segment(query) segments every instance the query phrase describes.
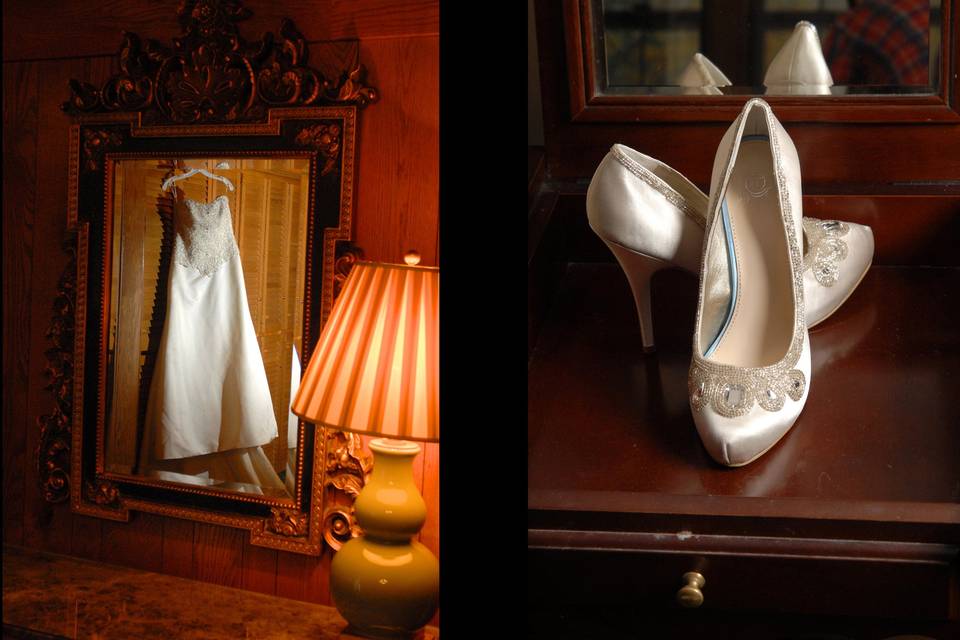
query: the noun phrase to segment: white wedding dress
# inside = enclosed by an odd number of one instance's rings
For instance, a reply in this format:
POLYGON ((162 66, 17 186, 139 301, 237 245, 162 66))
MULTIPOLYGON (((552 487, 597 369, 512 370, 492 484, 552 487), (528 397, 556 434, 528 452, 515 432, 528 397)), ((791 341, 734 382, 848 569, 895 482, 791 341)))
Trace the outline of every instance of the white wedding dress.
POLYGON ((240 257, 232 226, 232 219, 226 195, 207 203, 181 199, 175 204, 175 237, 169 277, 167 311, 149 395, 141 449, 141 473, 164 476, 164 472, 220 481, 248 483, 263 487, 283 488, 283 483, 260 448, 278 437, 278 428, 264 365, 248 305, 240 257))

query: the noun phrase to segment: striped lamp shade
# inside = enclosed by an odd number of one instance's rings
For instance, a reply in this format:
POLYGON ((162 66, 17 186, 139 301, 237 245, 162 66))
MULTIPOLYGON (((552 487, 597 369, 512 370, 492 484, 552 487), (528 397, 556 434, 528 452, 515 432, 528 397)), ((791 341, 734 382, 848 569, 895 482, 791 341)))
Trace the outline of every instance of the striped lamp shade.
POLYGON ((291 407, 294 413, 310 422, 343 430, 406 440, 439 441, 439 416, 438 343, 439 269, 431 267, 358 262, 353 267, 324 327, 291 407))

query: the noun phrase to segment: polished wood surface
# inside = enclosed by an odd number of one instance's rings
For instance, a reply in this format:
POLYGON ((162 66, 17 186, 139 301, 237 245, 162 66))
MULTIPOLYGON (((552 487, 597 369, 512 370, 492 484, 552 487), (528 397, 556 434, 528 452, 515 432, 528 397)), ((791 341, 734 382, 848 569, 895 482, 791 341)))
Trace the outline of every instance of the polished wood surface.
MULTIPOLYGON (((960 374, 960 305, 953 299, 960 286, 960 267, 874 266, 841 309, 811 331, 812 369, 810 398, 792 430, 762 458, 741 468, 725 468, 711 459, 700 442, 688 405, 687 378, 697 292, 696 276, 676 270, 661 271, 653 278, 655 353, 643 353, 633 299, 621 268, 577 231, 584 218, 578 196, 561 196, 532 252, 529 270, 531 303, 540 325, 533 331, 528 366, 528 595, 538 627, 585 604, 650 612, 672 620, 663 630, 684 628, 674 596, 686 571, 698 571, 707 576, 701 618, 720 611, 857 616, 861 622, 879 618, 941 621, 960 618, 957 577, 960 566, 960 432, 953 408, 960 374)), ((636 629, 637 620, 612 612, 622 629, 636 629)), ((725 628, 723 617, 703 627, 714 634, 725 628)), ((938 622, 920 625, 938 632, 951 626, 938 622)))
MULTIPOLYGON (((65 229, 68 120, 60 110, 71 78, 100 84, 114 72, 112 57, 116 53, 122 28, 165 40, 179 31, 169 6, 117 5, 108 14, 99 6, 79 3, 60 8, 56 20, 44 15, 50 8, 28 3, 4 4, 4 33, 16 31, 16 42, 5 37, 5 61, 4 78, 3 409, 4 541, 135 567, 146 561, 141 549, 160 550, 159 572, 236 585, 247 588, 327 604, 330 552, 314 558, 254 547, 220 527, 201 528, 192 522, 138 512, 127 525, 71 514, 68 506, 45 503, 38 487, 35 452, 38 441, 37 416, 50 412, 53 402, 46 385, 44 352, 52 346, 44 334, 49 326, 57 281, 69 259, 62 247, 65 229), (197 559, 216 564, 211 570, 201 569, 197 559), (232 571, 222 568, 226 561, 241 563, 232 571), (85 56, 71 59, 42 60, 59 56, 85 56), (228 532, 211 536, 211 529, 228 532)), ((281 15, 292 17, 307 40, 358 37, 369 83, 380 90, 380 100, 363 112, 359 129, 356 177, 355 241, 367 259, 398 262, 411 247, 420 251, 423 264, 435 265, 438 254, 438 175, 439 79, 438 2, 412 4, 371 1, 347 6, 325 0, 305 7, 295 2, 269 3, 251 0, 243 3, 265 22, 243 26, 255 33, 277 29, 281 15)), ((420 468, 416 479, 427 503, 427 519, 419 538, 437 554, 439 550, 439 445, 428 443, 414 464, 420 468)))
MULTIPOLYGON (((62 2, 55 5, 18 0, 4 4, 3 61, 113 55, 121 41, 121 29, 163 41, 179 28, 170 4, 143 0, 118 2, 95 6, 79 1, 62 2)), ((242 28, 253 33, 275 31, 283 18, 294 18, 298 29, 311 40, 328 40, 403 37, 414 35, 437 35, 439 31, 439 8, 435 0, 364 0, 347 5, 330 1, 318 3, 305 0, 289 0, 273 3, 252 1, 242 3, 254 13, 242 28)))
POLYGON ((655 354, 643 353, 632 294, 622 271, 586 223, 583 184, 560 183, 561 193, 541 190, 528 219, 528 594, 537 630, 587 604, 603 609, 623 632, 645 629, 622 607, 654 614, 671 633, 684 628, 694 614, 711 634, 747 632, 739 623, 728 627, 719 612, 858 616, 851 629, 871 629, 870 619, 912 619, 914 629, 928 629, 936 639, 960 614, 957 579, 960 562, 960 432, 952 409, 960 375, 960 302, 960 265, 946 249, 958 219, 957 196, 950 191, 938 195, 837 193, 804 197, 805 214, 857 220, 872 225, 878 242, 874 266, 841 309, 811 331, 812 375, 810 399, 793 429, 763 457, 742 468, 726 468, 712 461, 700 442, 687 401, 687 377, 697 292, 697 276, 676 270, 660 271, 653 279, 655 354), (683 572, 702 571, 707 579, 703 609, 684 618, 674 600, 683 572), (948 266, 929 267, 935 259, 948 266))
MULTIPOLYGON (((5 544, 3 551, 3 609, 4 637, 109 638, 167 639, 172 638, 204 638, 209 640, 314 638, 320 640, 344 639, 347 623, 333 607, 305 603, 270 595, 257 594, 141 570, 91 562, 5 544), (50 635, 29 635, 28 631, 37 632, 50 635)), ((420 640, 434 640, 440 636, 436 627, 426 627, 420 640)))
POLYGON ((883 503, 930 503, 942 505, 943 517, 960 520, 960 463, 960 431, 956 427, 956 380, 960 375, 960 306, 953 300, 960 287, 960 270, 874 267, 840 310, 810 332, 812 356, 811 392, 803 412, 791 431, 772 450, 751 465, 730 470, 712 461, 700 442, 688 406, 687 381, 696 297, 696 278, 680 272, 662 272, 654 278, 654 326, 658 351, 644 356, 633 301, 625 278, 616 264, 571 264, 539 337, 529 368, 528 407, 528 502, 531 509, 558 509, 588 501, 592 510, 615 509, 629 495, 651 493, 709 498, 718 502, 748 498, 883 503))

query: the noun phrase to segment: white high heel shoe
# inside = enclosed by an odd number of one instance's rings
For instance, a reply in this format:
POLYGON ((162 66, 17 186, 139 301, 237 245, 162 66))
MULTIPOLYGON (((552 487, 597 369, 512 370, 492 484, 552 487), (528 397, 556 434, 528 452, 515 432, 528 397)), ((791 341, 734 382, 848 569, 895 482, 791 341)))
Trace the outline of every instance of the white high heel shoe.
MULTIPOLYGON (((699 274, 708 197, 680 173, 663 163, 623 145, 615 144, 596 170, 587 192, 587 211, 590 226, 612 251, 626 274, 633 292, 639 317, 644 348, 650 350, 654 345, 649 286, 651 276, 660 269, 676 267, 699 274)), ((870 227, 853 223, 804 218, 804 283, 807 325, 812 327, 826 319, 842 305, 864 277, 872 261, 875 242, 870 227)))
POLYGON ((761 98, 750 99, 720 142, 713 168, 688 389, 694 420, 706 449, 716 461, 729 466, 743 466, 766 452, 791 428, 806 402, 810 386, 810 348, 804 312, 802 213, 800 167, 795 147, 769 106, 761 98))
MULTIPOLYGON (((767 95, 830 95, 833 79, 824 57, 816 26, 807 21, 799 21, 795 26, 791 35, 773 58, 765 73, 764 80, 767 95)), ((676 84, 683 88, 683 94, 721 95, 720 87, 730 86, 731 82, 723 72, 703 54, 697 52, 676 79, 676 84)))
POLYGON ((815 26, 808 21, 801 21, 796 24, 792 34, 773 59, 768 67, 764 79, 767 95, 830 95, 833 79, 823 55, 821 43, 815 26))
POLYGON ((730 86, 731 82, 716 65, 700 52, 694 54, 690 61, 678 76, 677 84, 684 89, 683 94, 689 94, 721 95, 720 87, 730 86))

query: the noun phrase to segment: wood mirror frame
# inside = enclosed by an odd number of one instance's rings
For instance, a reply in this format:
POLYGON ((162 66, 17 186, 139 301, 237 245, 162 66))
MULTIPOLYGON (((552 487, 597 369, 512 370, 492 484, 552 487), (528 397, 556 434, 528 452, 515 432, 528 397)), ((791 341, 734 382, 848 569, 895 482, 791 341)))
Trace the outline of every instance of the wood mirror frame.
POLYGON ((316 68, 308 65, 306 42, 288 19, 281 22, 278 38, 269 32, 253 43, 243 39, 236 24, 250 15, 236 0, 188 0, 177 10, 182 32, 171 47, 126 32, 119 56, 119 71, 99 88, 71 80, 71 97, 62 107, 73 119, 70 134, 68 229, 71 260, 61 278, 54 311, 47 371, 56 403, 52 413, 40 417, 39 475, 46 501, 70 501, 73 512, 125 522, 137 510, 250 530, 252 544, 318 556, 325 542, 335 549, 357 532, 351 507, 373 465, 357 436, 300 422, 295 495, 290 499, 234 493, 108 473, 104 468, 107 333, 110 319, 114 164, 121 159, 172 159, 190 156, 293 156, 310 158, 301 364, 307 363, 338 289, 361 251, 350 244, 353 212, 356 123, 359 110, 377 98, 376 90, 365 85, 357 41, 330 43, 316 58, 316 68))
MULTIPOLYGON (((601 55, 595 50, 596 35, 600 19, 591 0, 565 0, 562 10, 565 33, 565 48, 568 73, 571 120, 577 122, 632 122, 640 120, 654 120, 670 122, 731 121, 750 95, 705 96, 677 95, 604 95, 596 70, 596 62, 601 55)), ((777 108, 778 118, 785 122, 829 121, 834 122, 893 122, 914 120, 960 122, 960 105, 955 78, 951 73, 949 61, 957 45, 957 19, 951 0, 942 0, 939 83, 934 94, 819 96, 772 96, 766 99, 777 108)))
MULTIPOLYGON (((653 156, 679 170, 702 189, 708 188, 713 156, 723 132, 751 96, 602 95, 593 75, 591 0, 534 0, 544 127, 544 180, 557 191, 580 194, 612 143, 619 142, 653 156)), ((790 96, 765 97, 794 140, 804 168, 804 195, 830 196, 931 195, 956 195, 960 150, 942 144, 960 128, 960 15, 954 0, 942 0, 941 11, 940 85, 937 93, 926 95, 790 96)), ((893 199, 878 204, 880 211, 898 212, 893 199)), ((864 225, 877 222, 871 218, 860 218, 864 225)))

